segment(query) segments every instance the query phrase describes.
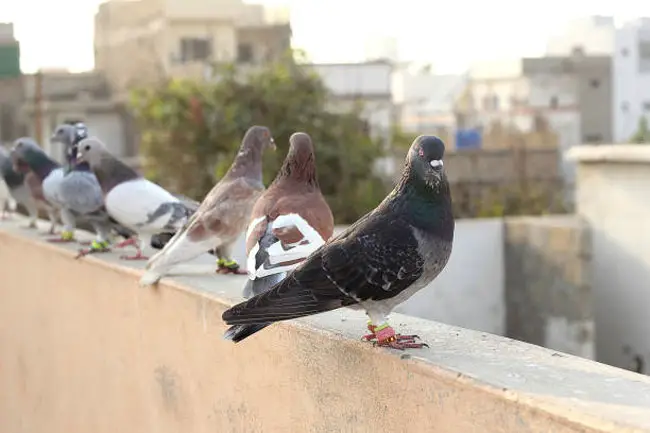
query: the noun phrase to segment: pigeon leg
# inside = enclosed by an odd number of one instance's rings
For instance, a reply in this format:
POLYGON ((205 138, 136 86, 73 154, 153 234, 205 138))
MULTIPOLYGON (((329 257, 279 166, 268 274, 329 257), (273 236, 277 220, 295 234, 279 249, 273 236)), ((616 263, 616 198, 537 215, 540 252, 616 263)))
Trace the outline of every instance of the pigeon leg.
POLYGON ((137 241, 134 237, 127 239, 113 246, 116 248, 123 248, 127 246, 133 245, 137 245, 137 241))
POLYGON ((371 333, 364 336, 363 338, 367 341, 375 340, 374 345, 402 350, 409 348, 417 348, 430 347, 425 343, 417 343, 414 341, 420 337, 416 335, 405 335, 397 334, 391 326, 386 323, 380 326, 376 326, 369 322, 368 327, 371 333))
POLYGON ((217 261, 217 273, 222 274, 246 274, 246 272, 240 270, 240 265, 234 260, 230 259, 231 255, 230 253, 231 245, 223 245, 215 248, 215 253, 219 258, 217 261))
POLYGON ((236 261, 232 260, 219 259, 217 262, 218 267, 216 272, 219 274, 233 274, 244 275, 247 273, 241 270, 239 265, 236 261))
POLYGON ((85 256, 89 254, 102 253, 106 252, 110 252, 109 243, 108 241, 94 241, 90 243, 90 248, 85 249, 81 249, 76 257, 77 259, 85 256))
MULTIPOLYGON (((126 255, 122 255, 120 258, 123 260, 133 261, 136 260, 147 260, 150 258, 147 256, 143 255, 142 251, 142 247, 143 247, 145 243, 144 242, 136 241, 135 239, 131 238, 131 243, 135 246, 137 250, 135 255, 131 256, 126 255)), ((129 241, 129 240, 125 241, 121 243, 123 244, 129 241)))
POLYGON ((74 233, 71 231, 64 231, 61 233, 61 237, 48 239, 48 242, 57 243, 66 243, 73 242, 75 241, 74 237, 74 233))

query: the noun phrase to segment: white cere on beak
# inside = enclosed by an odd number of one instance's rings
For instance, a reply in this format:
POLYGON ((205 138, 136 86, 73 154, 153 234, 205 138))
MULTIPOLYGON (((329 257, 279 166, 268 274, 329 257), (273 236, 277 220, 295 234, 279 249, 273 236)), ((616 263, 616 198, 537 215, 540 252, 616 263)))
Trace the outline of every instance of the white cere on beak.
POLYGON ((430 165, 434 168, 442 167, 443 165, 443 161, 441 160, 432 160, 431 162, 430 160, 430 165))

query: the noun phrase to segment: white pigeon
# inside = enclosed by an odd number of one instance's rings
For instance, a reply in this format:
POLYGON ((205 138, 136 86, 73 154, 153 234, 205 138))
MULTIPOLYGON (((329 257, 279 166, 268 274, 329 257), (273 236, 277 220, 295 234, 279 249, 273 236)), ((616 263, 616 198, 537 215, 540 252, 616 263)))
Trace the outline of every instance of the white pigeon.
POLYGON ((97 137, 89 137, 78 143, 77 162, 87 162, 99 181, 104 197, 105 208, 110 216, 125 227, 137 233, 138 240, 131 238, 117 245, 118 249, 127 245, 136 245, 137 253, 133 256, 121 256, 126 260, 145 260, 149 258, 142 254, 143 247, 150 244, 152 236, 162 233, 175 232, 182 228, 191 212, 179 199, 158 185, 149 181, 111 154, 97 137))

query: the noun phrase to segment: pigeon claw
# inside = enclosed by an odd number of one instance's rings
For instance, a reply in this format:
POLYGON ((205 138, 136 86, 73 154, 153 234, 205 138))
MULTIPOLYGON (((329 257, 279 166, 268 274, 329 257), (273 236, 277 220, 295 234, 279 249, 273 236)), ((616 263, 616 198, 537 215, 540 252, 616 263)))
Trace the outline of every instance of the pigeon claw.
POLYGON ((412 340, 406 341, 400 341, 396 340, 394 341, 374 342, 375 346, 383 347, 387 347, 399 350, 403 350, 411 348, 416 349, 425 347, 429 348, 428 344, 424 343, 416 343, 412 340))

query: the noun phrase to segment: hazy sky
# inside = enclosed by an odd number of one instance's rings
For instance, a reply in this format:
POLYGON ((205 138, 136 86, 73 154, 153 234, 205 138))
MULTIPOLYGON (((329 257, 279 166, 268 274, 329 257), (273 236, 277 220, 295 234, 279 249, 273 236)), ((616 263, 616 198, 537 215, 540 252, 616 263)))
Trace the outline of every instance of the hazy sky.
MULTIPOLYGON (((542 54, 549 35, 560 30, 570 19, 590 15, 612 15, 621 20, 650 15, 650 0, 548 0, 539 3, 511 0, 457 0, 446 2, 425 0, 261 0, 250 3, 291 4, 294 46, 306 49, 312 60, 318 62, 353 61, 362 59, 367 38, 375 34, 398 37, 401 59, 432 62, 438 71, 456 71, 465 67, 474 60, 542 54)), ((64 67, 74 70, 91 69, 93 64, 93 16, 101 0, 0 0, 0 22, 14 21, 17 38, 21 41, 23 71, 30 72, 39 67, 64 67)))

